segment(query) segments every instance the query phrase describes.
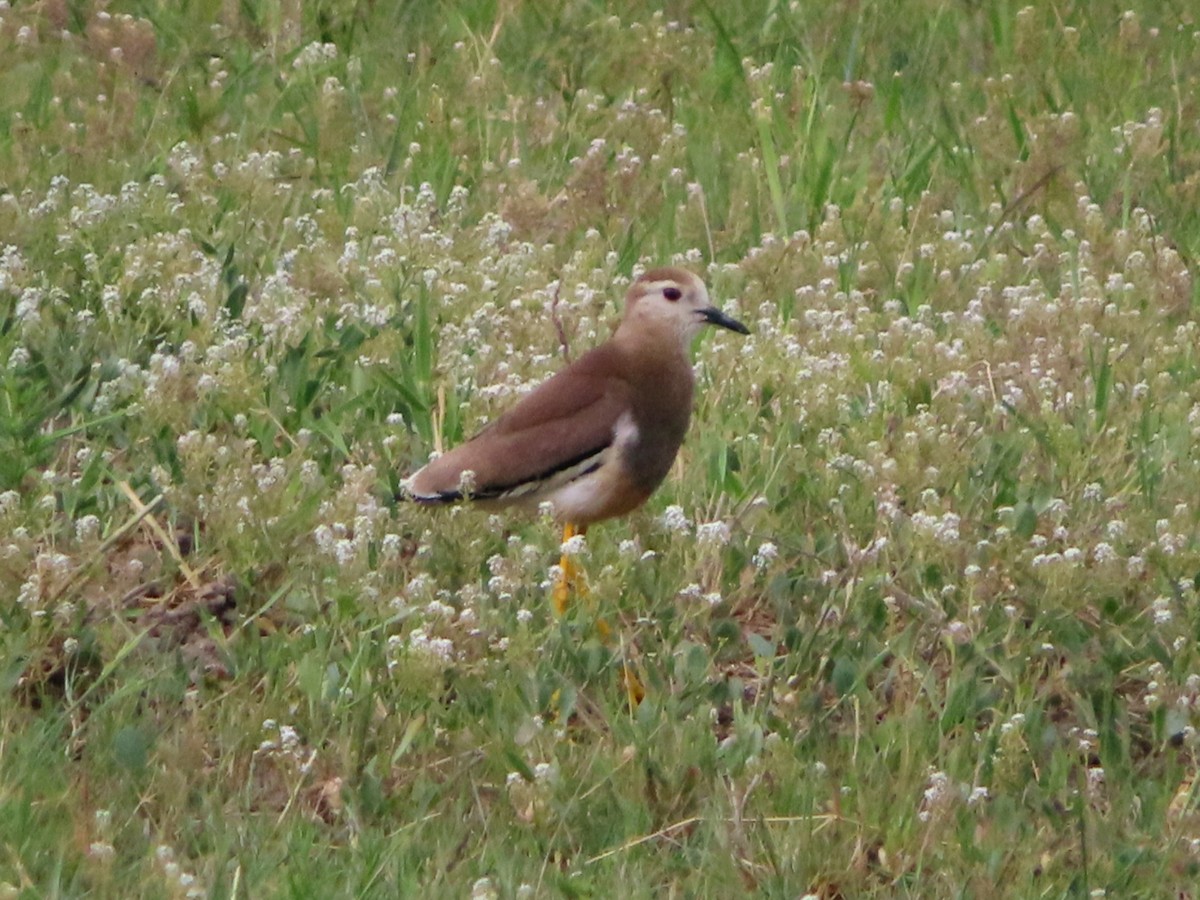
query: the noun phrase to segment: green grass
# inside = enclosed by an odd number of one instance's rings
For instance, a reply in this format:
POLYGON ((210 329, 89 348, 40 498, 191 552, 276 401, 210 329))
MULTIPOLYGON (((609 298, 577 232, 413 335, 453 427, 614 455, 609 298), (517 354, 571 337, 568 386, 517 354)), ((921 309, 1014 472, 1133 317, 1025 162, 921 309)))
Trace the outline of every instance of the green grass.
POLYGON ((0 781, 0 897, 554 896, 1180 897, 1200 880, 1197 720, 1200 716, 1200 324, 1194 262, 1200 250, 1200 21, 1179 2, 1132 14, 1121 5, 674 3, 660 16, 635 3, 244 3, 48 3, 0 9, 0 781), (560 538, 549 519, 416 509, 390 500, 402 476, 513 403, 520 392, 607 335, 636 267, 689 264, 755 333, 702 338, 694 425, 672 476, 642 512, 588 533, 590 599, 556 620, 547 593, 560 538), (627 664, 649 689, 630 709, 621 674, 627 664))

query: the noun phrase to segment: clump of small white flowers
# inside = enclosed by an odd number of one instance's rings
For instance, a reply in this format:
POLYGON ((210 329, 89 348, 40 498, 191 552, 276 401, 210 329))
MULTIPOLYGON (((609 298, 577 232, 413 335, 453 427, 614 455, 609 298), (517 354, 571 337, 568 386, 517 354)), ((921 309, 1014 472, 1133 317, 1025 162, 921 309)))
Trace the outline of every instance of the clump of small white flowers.
POLYGON ((459 493, 465 496, 469 496, 475 493, 477 485, 477 477, 475 471, 468 469, 463 469, 459 475, 458 488, 459 493))
POLYGON ((1078 738, 1077 747, 1081 753, 1088 753, 1095 747, 1095 743, 1099 736, 1097 731, 1089 728, 1085 729, 1072 728, 1070 735, 1078 738))
POLYGON ((1186 545, 1186 539, 1184 535, 1171 532, 1170 523, 1168 519, 1161 519, 1156 523, 1157 541, 1159 547, 1166 556, 1174 555, 1186 545))
POLYGON ((94 540, 99 536, 100 524, 99 518, 95 515, 89 514, 78 519, 75 524, 76 538, 82 542, 89 542, 94 540))
POLYGON ((258 747, 258 753, 269 753, 280 751, 287 753, 294 753, 301 743, 298 731, 290 725, 280 725, 276 720, 268 718, 263 723, 262 727, 264 731, 271 735, 263 740, 258 747))
POLYGON ((446 662, 453 661, 455 654, 454 644, 450 639, 444 638, 430 637, 423 629, 416 629, 409 635, 407 646, 410 651, 427 656, 435 660, 446 662))
POLYGON ((1165 596, 1159 596, 1152 602, 1152 611, 1153 619, 1156 625, 1165 625, 1170 623, 1173 619, 1173 615, 1171 607, 1171 600, 1165 596))
POLYGON ((575 534, 561 543, 561 552, 563 556, 570 557, 578 557, 583 555, 586 551, 586 539, 584 534, 575 534))
POLYGON ((356 556, 357 548, 354 541, 349 539, 341 539, 336 542, 333 549, 333 554, 339 566, 345 567, 351 564, 354 560, 356 556))
POLYGON ((31 362, 31 354, 24 346, 16 346, 11 352, 7 362, 7 369, 12 370, 23 368, 31 362))
POLYGON ((48 578, 59 578, 64 577, 70 573, 72 568, 70 556, 56 552, 42 552, 37 555, 35 563, 38 573, 48 578))
POLYGON ((1088 768, 1086 776, 1087 792, 1089 796, 1094 799, 1098 797, 1101 793, 1105 784, 1106 778, 1105 770, 1099 766, 1093 766, 1088 768))
POLYGON ((971 638, 971 634, 969 626, 960 620, 954 620, 946 625, 944 631, 945 635, 956 644, 965 644, 969 642, 971 638))
POLYGON ((318 42, 314 41, 306 46, 297 54, 292 63, 293 69, 298 71, 321 63, 335 60, 338 54, 336 44, 318 42))
POLYGON ((558 563, 554 563, 547 569, 547 577, 539 583, 539 589, 544 592, 552 590, 558 585, 563 582, 564 574, 562 566, 558 563))
POLYGON ((1047 567, 1059 564, 1063 561, 1063 557, 1061 553, 1055 552, 1045 554, 1038 554, 1033 557, 1031 564, 1034 568, 1038 568, 1047 567))
POLYGON ((731 537, 731 529, 725 521, 716 521, 697 524, 696 531, 698 542, 702 545, 723 546, 727 544, 731 537))
POLYGON ((189 900, 206 896, 207 892, 200 883, 195 875, 183 869, 176 860, 173 849, 167 845, 159 845, 155 851, 155 856, 162 869, 164 875, 184 891, 183 896, 189 900))
POLYGON ((757 570, 762 571, 769 567, 779 556, 779 551, 777 545, 769 541, 765 541, 759 545, 752 558, 752 563, 757 570))
POLYGON ((668 531, 680 533, 686 532, 690 530, 691 524, 680 505, 669 505, 661 516, 660 521, 663 527, 668 531))
POLYGON ((948 543, 959 540, 959 533, 960 517, 956 514, 948 511, 939 516, 918 512, 912 515, 911 520, 914 527, 918 532, 939 542, 948 543))
POLYGON ((404 596, 409 599, 416 599, 428 594, 434 589, 436 585, 434 579, 427 573, 423 572, 419 572, 412 577, 404 589, 404 596))
POLYGON ((1008 721, 1001 724, 1001 734, 1007 734, 1023 727, 1026 720, 1025 714, 1019 713, 1015 713, 1010 717, 1008 721))
POLYGON ((263 730, 269 735, 262 740, 254 752, 258 756, 264 756, 282 761, 300 775, 309 775, 317 758, 317 750, 307 749, 297 729, 289 725, 279 723, 273 719, 266 719, 263 723, 263 730))
POLYGON ((385 560, 396 560, 400 555, 402 544, 402 539, 400 535, 393 533, 388 533, 384 535, 380 545, 380 555, 385 560))
POLYGON ((41 597, 42 580, 38 573, 34 572, 19 588, 17 596, 17 603, 22 607, 35 614, 44 614, 44 611, 37 610, 41 597))
POLYGON ((321 551, 328 554, 332 554, 334 550, 335 538, 333 529, 328 524, 323 524, 314 529, 313 535, 314 541, 321 551))
POLYGON ((947 805, 952 798, 951 783, 949 778, 944 772, 935 770, 930 772, 926 789, 924 789, 921 807, 918 813, 919 820, 923 822, 929 822, 934 812, 947 805))

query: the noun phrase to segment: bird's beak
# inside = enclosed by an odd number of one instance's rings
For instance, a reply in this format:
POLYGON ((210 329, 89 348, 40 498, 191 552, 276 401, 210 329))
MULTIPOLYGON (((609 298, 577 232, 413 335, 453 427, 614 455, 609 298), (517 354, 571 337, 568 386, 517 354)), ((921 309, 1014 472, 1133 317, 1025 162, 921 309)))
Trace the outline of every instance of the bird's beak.
POLYGON ((699 310, 699 315, 705 323, 717 326, 745 335, 751 334, 749 329, 741 322, 725 314, 715 307, 709 307, 699 310))

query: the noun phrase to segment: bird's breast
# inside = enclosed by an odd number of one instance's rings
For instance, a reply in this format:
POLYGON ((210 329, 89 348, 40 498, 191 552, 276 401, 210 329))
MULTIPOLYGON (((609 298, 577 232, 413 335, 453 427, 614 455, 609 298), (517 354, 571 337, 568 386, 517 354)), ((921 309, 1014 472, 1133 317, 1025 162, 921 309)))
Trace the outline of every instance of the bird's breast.
POLYGON ((650 379, 635 393, 630 415, 632 425, 628 438, 617 442, 624 464, 641 488, 649 492, 654 490, 667 476, 686 434, 690 419, 693 394, 691 371, 689 365, 683 373, 671 373, 675 376, 650 379))

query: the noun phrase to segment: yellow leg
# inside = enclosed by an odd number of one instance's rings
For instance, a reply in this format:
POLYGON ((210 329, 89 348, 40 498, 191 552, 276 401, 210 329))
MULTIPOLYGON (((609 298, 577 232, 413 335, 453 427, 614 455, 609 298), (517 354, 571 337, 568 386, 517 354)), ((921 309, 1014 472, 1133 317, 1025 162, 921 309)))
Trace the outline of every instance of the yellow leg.
MULTIPOLYGON (((560 558, 560 575, 553 589, 552 601, 556 613, 561 616, 566 612, 573 594, 584 597, 588 596, 589 592, 584 573, 573 557, 563 553, 560 558)), ((636 708, 645 697, 646 690, 643 683, 628 663, 622 663, 622 682, 631 708, 636 708)), ((596 629, 601 640, 607 643, 611 637, 612 630, 605 619, 599 618, 596 622, 596 629)), ((587 529, 570 524, 566 524, 563 533, 563 544, 575 536, 585 534, 587 529)))
MULTIPOLYGON (((557 614, 561 615, 566 612, 573 592, 585 597, 588 592, 582 569, 571 556, 564 553, 559 560, 561 573, 553 591, 553 605, 557 614)), ((586 527, 578 527, 569 523, 563 527, 563 544, 576 535, 585 535, 586 527)))
POLYGON ((622 663, 622 682, 625 689, 628 702, 631 709, 636 709, 644 698, 646 693, 646 688, 629 663, 622 663))

